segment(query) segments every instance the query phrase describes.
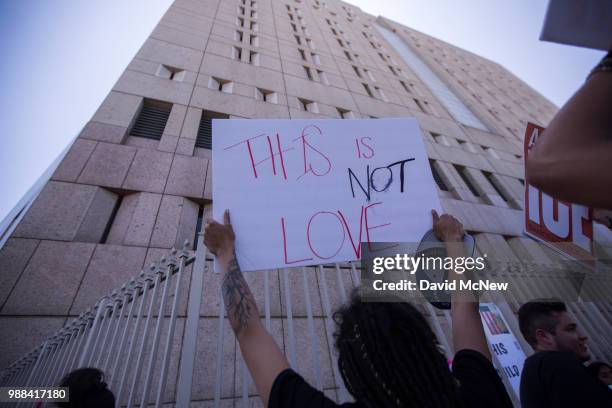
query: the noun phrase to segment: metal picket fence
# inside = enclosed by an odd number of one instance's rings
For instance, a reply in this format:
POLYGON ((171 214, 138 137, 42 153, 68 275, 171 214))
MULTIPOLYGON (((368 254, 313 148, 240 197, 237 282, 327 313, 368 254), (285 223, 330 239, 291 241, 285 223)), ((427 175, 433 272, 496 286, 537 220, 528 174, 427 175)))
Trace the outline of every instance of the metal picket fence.
MULTIPOLYGON (((220 275, 213 273, 212 260, 199 236, 196 254, 190 250, 188 241, 180 250, 175 249, 137 277, 111 294, 100 299, 95 305, 36 348, 0 373, 0 386, 55 386, 70 370, 89 366, 101 369, 119 407, 172 406, 183 408, 194 406, 219 407, 228 405, 246 407, 261 405, 249 373, 229 329, 221 294, 220 275)), ((275 335, 291 366, 309 381, 339 403, 351 400, 339 374, 333 338, 334 327, 333 314, 337 307, 346 302, 352 288, 359 286, 361 278, 358 262, 288 269, 268 270, 244 275, 252 287, 266 328, 275 335)), ((523 262, 515 268, 500 268, 500 277, 513 283, 515 289, 502 298, 493 299, 515 333, 519 333, 514 312, 520 304, 553 289, 557 292, 573 290, 551 270, 526 285, 519 278, 518 270, 531 274, 540 267, 523 262)), ((612 322, 609 302, 602 302, 600 308, 579 299, 569 304, 570 310, 587 330, 593 340, 592 351, 596 358, 609 358, 612 345, 604 333, 612 322)), ((453 356, 450 313, 435 309, 425 301, 419 306, 450 358, 453 356)), ((611 284, 609 279, 592 289, 605 293, 611 284)), ((518 396, 503 378, 515 404, 519 407, 518 396)), ((20 407, 35 406, 35 403, 20 403, 20 407)), ((494 355, 494 363, 499 370, 501 364, 494 355)))
MULTIPOLYGON (((172 249, 168 256, 151 265, 148 271, 142 271, 139 276, 107 296, 102 297, 95 305, 68 324, 38 347, 0 373, 0 387, 31 387, 56 386, 64 375, 79 367, 97 367, 105 373, 105 380, 116 396, 117 404, 129 406, 145 406, 149 403, 150 395, 154 394, 155 406, 161 406, 166 384, 177 317, 177 310, 183 275, 187 266, 195 260, 193 251, 188 250, 190 242, 186 242, 181 250, 172 249), (157 383, 153 382, 153 372, 159 373, 157 383)), ((6 403, 2 406, 35 406, 36 403, 6 403)))

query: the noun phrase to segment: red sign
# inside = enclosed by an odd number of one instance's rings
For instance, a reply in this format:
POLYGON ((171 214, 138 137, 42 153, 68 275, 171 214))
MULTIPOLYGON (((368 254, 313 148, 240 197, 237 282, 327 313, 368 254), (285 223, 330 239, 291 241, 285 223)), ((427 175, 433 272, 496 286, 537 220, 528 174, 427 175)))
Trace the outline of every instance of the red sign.
MULTIPOLYGON (((556 199, 529 184, 528 178, 525 182, 525 202, 524 206, 525 222, 525 232, 529 235, 552 246, 553 248, 579 260, 590 262, 594 260, 592 249, 593 239, 592 208, 556 199)), ((544 128, 528 122, 524 140, 524 157, 526 162, 529 153, 543 132, 544 128)))

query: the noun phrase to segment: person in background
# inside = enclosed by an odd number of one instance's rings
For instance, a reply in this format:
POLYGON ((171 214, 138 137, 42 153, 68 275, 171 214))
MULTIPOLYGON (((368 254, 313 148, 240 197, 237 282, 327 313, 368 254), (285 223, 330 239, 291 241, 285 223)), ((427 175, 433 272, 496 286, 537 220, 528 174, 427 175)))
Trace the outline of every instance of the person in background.
POLYGON ((523 408, 564 407, 612 407, 612 392, 589 373, 583 363, 590 359, 587 343, 587 338, 570 315, 564 303, 554 299, 544 299, 531 301, 521 306, 518 313, 520 330, 524 338, 536 352, 525 360, 520 385, 521 404, 523 408))
POLYGON ((93 368, 80 368, 69 373, 62 379, 59 386, 69 388, 69 402, 56 403, 57 406, 63 408, 114 408, 115 404, 115 398, 113 393, 107 388, 107 384, 104 381, 104 374, 99 369, 93 368))
MULTIPOLYGON (((355 399, 355 403, 343 403, 342 407, 512 407, 512 403, 492 363, 476 300, 470 293, 460 303, 453 293, 451 311, 455 354, 452 374, 435 335, 422 314, 411 304, 404 302, 364 302, 354 293, 350 303, 334 315, 338 326, 335 334, 339 368, 346 387, 355 399)), ((229 321, 239 343, 242 354, 265 407, 335 407, 340 406, 305 381, 301 376, 291 369, 281 350, 262 324, 255 300, 242 274, 234 253, 235 236, 231 225, 229 212, 225 211, 223 224, 210 220, 205 225, 204 243, 215 256, 222 274, 222 293, 229 321)), ((450 257, 464 256, 463 241, 464 232, 461 223, 447 213, 440 216, 432 210, 434 233, 445 244, 450 257)), ((462 275, 453 273, 455 279, 463 279, 462 275)))
POLYGON ((604 362, 592 362, 587 368, 592 375, 597 378, 612 390, 612 367, 608 364, 604 362))
POLYGON ((612 209, 612 166, 610 162, 612 155, 612 115, 610 111, 612 104, 612 55, 609 51, 599 64, 592 70, 585 83, 561 109, 552 120, 530 153, 526 161, 526 176, 529 183, 556 198, 601 209, 612 209))

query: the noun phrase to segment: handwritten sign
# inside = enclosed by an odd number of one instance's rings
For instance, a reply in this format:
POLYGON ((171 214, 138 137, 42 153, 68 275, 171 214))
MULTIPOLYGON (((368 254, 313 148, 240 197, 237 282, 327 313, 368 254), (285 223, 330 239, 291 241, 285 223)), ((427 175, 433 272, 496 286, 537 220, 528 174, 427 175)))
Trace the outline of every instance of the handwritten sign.
MULTIPOLYGON (((525 188, 525 203, 524 207, 525 221, 525 232, 536 239, 569 256, 588 263, 593 261, 592 247, 593 241, 592 209, 584 206, 556 199, 534 187, 526 179, 525 188)), ((528 122, 524 142, 524 156, 526 161, 530 151, 541 136, 544 128, 528 122)))
POLYGON ((222 221, 224 209, 229 209, 236 236, 236 256, 243 271, 301 266, 360 259, 360 242, 417 242, 432 225, 430 209, 441 209, 419 126, 415 119, 380 119, 376 120, 213 120, 213 217, 222 221))

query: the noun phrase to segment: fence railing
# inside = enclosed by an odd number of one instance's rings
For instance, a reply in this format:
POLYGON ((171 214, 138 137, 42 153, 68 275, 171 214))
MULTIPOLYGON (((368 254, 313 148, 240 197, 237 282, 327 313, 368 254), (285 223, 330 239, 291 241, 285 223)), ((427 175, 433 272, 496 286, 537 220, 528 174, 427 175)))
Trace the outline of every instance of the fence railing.
POLYGON ((110 295, 102 297, 95 305, 68 324, 38 347, 0 373, 0 386, 31 387, 56 386, 64 375, 77 368, 84 367, 97 367, 105 373, 105 381, 114 393, 118 406, 145 406, 151 402, 161 407, 168 378, 170 360, 178 357, 172 355, 172 346, 174 342, 181 286, 186 267, 194 261, 194 253, 188 249, 190 242, 186 242, 181 250, 173 249, 169 254, 110 295))
MULTIPOLYGON (((117 407, 154 406, 171 403, 180 408, 186 408, 196 401, 215 407, 227 405, 250 407, 258 394, 229 328, 221 296, 220 275, 212 272, 212 260, 206 251, 200 235, 196 255, 188 249, 188 242, 181 250, 175 250, 125 285, 101 299, 92 307, 0 374, 0 386, 55 386, 65 374, 79 367, 92 366, 102 370, 117 402, 117 407)), ((352 288, 359 286, 361 278, 357 262, 245 273, 245 277, 254 294, 267 330, 276 338, 291 366, 315 386, 339 402, 349 401, 350 397, 339 374, 333 336, 334 329, 333 314, 337 307, 346 302, 352 288)), ((574 290, 568 281, 559 279, 557 275, 541 276, 527 284, 509 267, 500 272, 515 289, 494 299, 515 334, 519 332, 514 312, 520 304, 554 289, 556 293, 574 290)), ((593 356, 602 359, 609 357, 612 345, 604 335, 612 322, 609 302, 603 302, 598 306, 578 300, 567 306, 591 335, 593 356)), ((450 313, 435 309, 426 301, 419 306, 450 358, 453 354, 450 313)), ((593 290, 607 292, 611 281, 606 280, 593 290)), ((514 402, 518 405, 518 397, 506 383, 514 402)), ((520 266, 527 271, 536 269, 523 262, 520 266)), ((495 365, 500 369, 500 362, 494 359, 495 365)))

